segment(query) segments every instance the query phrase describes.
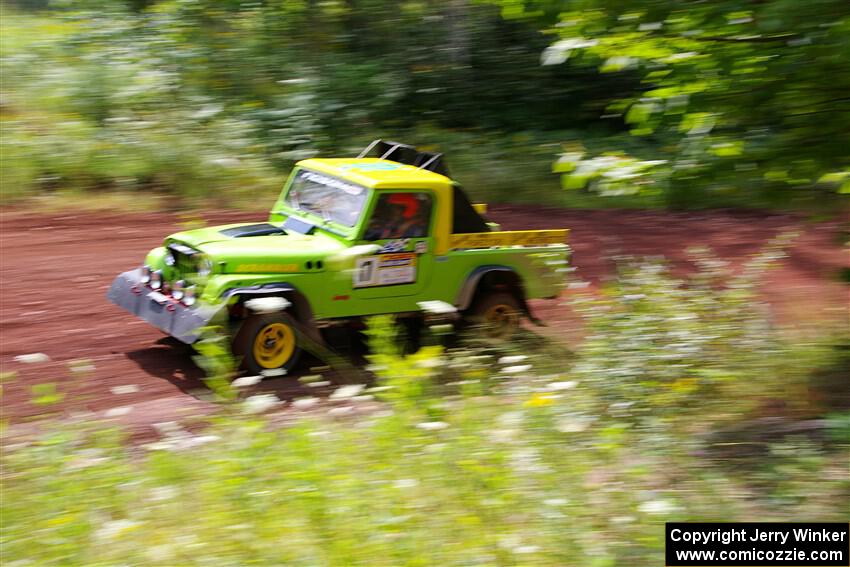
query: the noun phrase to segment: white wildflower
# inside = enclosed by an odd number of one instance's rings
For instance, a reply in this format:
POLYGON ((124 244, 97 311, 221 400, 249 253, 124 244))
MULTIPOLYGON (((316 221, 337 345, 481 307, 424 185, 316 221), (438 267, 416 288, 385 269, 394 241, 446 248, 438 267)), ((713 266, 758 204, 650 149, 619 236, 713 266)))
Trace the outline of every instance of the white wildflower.
POLYGON ((304 410, 309 409, 315 406, 319 403, 319 399, 315 397, 306 397, 297 399, 292 402, 292 407, 299 410, 304 410))
POLYGON ((89 373, 95 371, 95 366, 90 361, 82 360, 74 361, 69 363, 70 370, 74 373, 89 373))
POLYGON ((638 26, 639 31, 653 31, 661 29, 663 25, 663 22, 650 22, 642 23, 638 26))
POLYGON ((491 440, 496 443, 508 443, 512 441, 516 438, 517 434, 517 429, 494 429, 489 432, 489 436, 491 440))
POLYGON ((414 479, 399 479, 394 483, 394 487, 400 489, 406 489, 413 488, 419 485, 418 480, 414 479))
POLYGON ((274 394, 259 394, 247 398, 243 403, 243 409, 248 413, 263 413, 282 403, 274 394))
POLYGON ((675 508, 673 504, 668 500, 658 499, 656 500, 651 500, 643 503, 637 508, 640 512, 648 514, 664 514, 672 512, 675 508))
POLYGON ((169 563, 174 557, 174 548, 168 544, 162 544, 150 546, 145 549, 145 553, 152 562, 159 563, 169 563))
POLYGON ((95 537, 98 539, 113 539, 130 530, 138 526, 140 523, 127 519, 120 519, 122 520, 106 521, 95 533, 95 537))
POLYGON ((258 384, 264 377, 260 375, 256 375, 254 376, 244 376, 238 378, 231 383, 234 388, 240 388, 252 386, 258 384))
POLYGON ((109 459, 103 456, 103 451, 96 449, 83 449, 77 457, 68 462, 65 467, 66 470, 76 470, 90 467, 108 461, 109 459))
POLYGON ((502 369, 503 373, 511 374, 515 374, 530 371, 534 366, 530 364, 525 365, 519 365, 509 366, 502 369))
POLYGON ((328 411, 328 415, 333 416, 341 416, 346 415, 353 412, 354 408, 351 406, 342 406, 333 408, 328 411))
POLYGON ((324 381, 308 382, 306 385, 309 387, 316 388, 323 387, 331 385, 331 381, 324 381))
POLYGON ((132 411, 132 406, 120 406, 118 407, 110 408, 104 412, 104 417, 108 418, 119 417, 128 414, 132 411))
POLYGON ((517 364, 525 360, 529 357, 525 355, 513 355, 511 356, 504 356, 498 359, 498 364, 504 364, 508 365, 517 364))
POLYGON ((445 365, 445 361, 440 358, 434 357, 417 361, 416 366, 420 368, 432 369, 441 367, 445 365))
POLYGON ((365 389, 365 385, 359 384, 352 384, 348 385, 344 385, 333 392, 328 398, 332 400, 345 400, 357 396, 365 389))
POLYGON ((164 501, 173 499, 178 496, 178 491, 175 487, 171 486, 157 486, 152 489, 150 493, 150 500, 156 502, 164 501))
POLYGON ((49 356, 43 353, 30 353, 32 354, 27 354, 15 356, 14 359, 17 362, 29 364, 38 363, 49 362, 50 360, 49 356))
POLYGON ((562 418, 556 424, 556 430, 562 433, 579 433, 584 431, 588 428, 590 424, 589 420, 584 419, 566 418, 562 418))
POLYGON ((498 423, 509 426, 510 425, 517 425, 521 424, 524 418, 523 412, 519 411, 511 411, 501 414, 497 419, 498 423))
POLYGON ((562 391, 571 389, 575 387, 578 383, 577 381, 560 381, 556 382, 553 382, 548 385, 548 389, 552 391, 562 391))
POLYGON ((530 545, 521 545, 513 548, 513 554, 530 554, 535 553, 540 550, 538 546, 530 545))
POLYGON ((422 422, 416 425, 417 428, 426 431, 436 431, 445 429, 450 426, 448 423, 441 421, 434 421, 430 422, 422 422))
POLYGON ((125 385, 117 386, 110 388, 111 393, 115 395, 124 395, 129 394, 136 393, 140 390, 138 386, 134 384, 125 385))
POLYGON ((287 374, 287 370, 283 368, 279 368, 275 369, 268 369, 261 371, 261 375, 265 378, 278 377, 283 376, 287 374))
POLYGON ((209 159, 209 163, 220 166, 226 168, 231 168, 238 167, 241 163, 238 158, 228 157, 222 157, 210 160, 209 159))
POLYGON ((166 422, 162 422, 154 423, 153 426, 159 434, 165 437, 172 437, 186 435, 186 433, 178 423, 173 421, 168 421, 166 422))
POLYGON ((216 435, 203 435, 201 436, 189 436, 175 442, 175 449, 187 449, 195 447, 219 440, 221 438, 216 435))
POLYGON ((542 502, 546 505, 553 507, 559 507, 568 504, 568 500, 563 498, 550 498, 552 499, 547 499, 542 502))

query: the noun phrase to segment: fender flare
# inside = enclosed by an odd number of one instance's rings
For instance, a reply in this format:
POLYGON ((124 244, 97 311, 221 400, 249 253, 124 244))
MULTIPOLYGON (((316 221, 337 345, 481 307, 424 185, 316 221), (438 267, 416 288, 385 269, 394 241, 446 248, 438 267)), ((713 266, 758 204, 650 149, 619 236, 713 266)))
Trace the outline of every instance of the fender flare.
POLYGON ((298 322, 302 332, 315 341, 324 342, 315 323, 312 308, 307 297, 290 283, 269 283, 242 287, 230 288, 221 297, 226 303, 233 297, 255 297, 283 295, 291 300, 291 305, 287 308, 298 322))
POLYGON ((525 291, 521 277, 514 268, 502 265, 485 265, 474 269, 467 277, 456 297, 455 305, 460 312, 470 307, 481 282, 484 277, 488 274, 501 272, 511 274, 516 277, 516 286, 515 290, 517 298, 524 313, 535 325, 543 326, 543 323, 533 315, 526 300, 525 291))

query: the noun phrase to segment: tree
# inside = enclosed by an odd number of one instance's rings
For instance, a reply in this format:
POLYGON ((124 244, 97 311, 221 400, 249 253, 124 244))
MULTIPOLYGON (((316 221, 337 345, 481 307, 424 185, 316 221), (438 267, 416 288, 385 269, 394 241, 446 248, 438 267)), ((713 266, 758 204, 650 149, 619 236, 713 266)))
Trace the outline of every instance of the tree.
MULTIPOLYGON (((673 203, 684 203, 711 192, 757 192, 763 195, 784 195, 790 188, 850 191, 850 5, 844 0, 770 0, 722 0, 702 3, 689 0, 586 0, 571 2, 500 0, 504 17, 531 20, 558 38, 542 54, 542 64, 595 66, 601 74, 639 71, 644 79, 642 92, 625 93, 605 111, 608 118, 625 121, 634 135, 656 142, 665 164, 663 177, 653 168, 655 179, 664 184, 673 203)), ((585 158, 574 152, 576 170, 585 158)))

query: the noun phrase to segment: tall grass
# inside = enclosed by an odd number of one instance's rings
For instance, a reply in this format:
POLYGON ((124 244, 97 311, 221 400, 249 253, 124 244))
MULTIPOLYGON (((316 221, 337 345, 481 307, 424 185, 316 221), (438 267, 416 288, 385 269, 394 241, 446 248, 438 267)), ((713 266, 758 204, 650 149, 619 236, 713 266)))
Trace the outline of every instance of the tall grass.
MULTIPOLYGON (((91 423, 60 423, 42 437, 4 448, 3 461, 2 559, 4 565, 554 565, 656 565, 662 561, 665 521, 844 521, 850 488, 846 408, 833 407, 829 420, 804 422, 820 409, 805 406, 797 394, 819 383, 810 381, 843 358, 826 359, 829 344, 789 344, 753 305, 746 276, 721 285, 716 264, 689 282, 676 281, 658 264, 635 263, 600 298, 579 300, 590 334, 573 352, 524 332, 508 345, 479 340, 448 347, 438 336, 414 356, 399 355, 389 318, 371 320, 371 368, 378 380, 370 390, 347 387, 325 402, 293 402, 287 427, 258 413, 269 399, 231 395, 221 378, 233 374, 233 362, 214 340, 201 349, 223 406, 206 431, 192 435, 175 424, 160 424, 161 439, 141 447, 126 446, 119 433, 91 423), (788 401, 786 410, 771 402, 788 401)), ((760 271, 775 248, 752 265, 760 271)))

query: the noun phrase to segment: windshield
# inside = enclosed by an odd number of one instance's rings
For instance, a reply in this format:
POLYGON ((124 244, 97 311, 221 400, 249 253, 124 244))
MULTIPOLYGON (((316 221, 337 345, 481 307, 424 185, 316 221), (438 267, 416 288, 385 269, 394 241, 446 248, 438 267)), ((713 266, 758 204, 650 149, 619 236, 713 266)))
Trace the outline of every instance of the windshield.
POLYGON ((332 221, 352 228, 357 224, 368 195, 368 191, 365 187, 335 178, 328 175, 306 170, 300 170, 293 181, 286 198, 286 204, 295 209, 320 215, 327 221, 332 221))

